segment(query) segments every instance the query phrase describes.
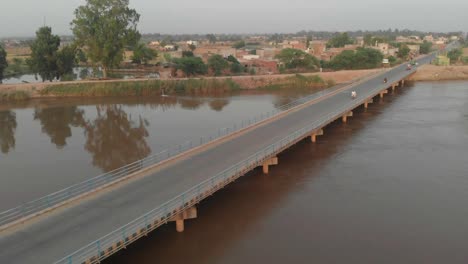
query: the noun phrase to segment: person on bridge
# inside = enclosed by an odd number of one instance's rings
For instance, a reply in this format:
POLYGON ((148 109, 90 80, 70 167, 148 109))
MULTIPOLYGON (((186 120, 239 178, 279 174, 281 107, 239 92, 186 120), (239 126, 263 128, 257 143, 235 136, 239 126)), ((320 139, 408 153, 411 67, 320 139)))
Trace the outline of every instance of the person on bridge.
POLYGON ((387 83, 387 78, 385 76, 384 80, 384 83, 387 83))
POLYGON ((357 94, 356 91, 353 90, 351 93, 351 96, 353 99, 356 98, 357 94))

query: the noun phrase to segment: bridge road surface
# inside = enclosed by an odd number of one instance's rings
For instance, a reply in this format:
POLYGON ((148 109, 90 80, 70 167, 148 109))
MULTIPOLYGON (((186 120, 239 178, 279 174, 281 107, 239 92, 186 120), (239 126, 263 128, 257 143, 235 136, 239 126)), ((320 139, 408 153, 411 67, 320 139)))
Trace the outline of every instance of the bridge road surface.
MULTIPOLYGON (((56 212, 45 218, 20 227, 12 234, 0 233, 0 263, 10 264, 45 263, 52 263, 72 253, 86 245, 115 230, 157 207, 203 181, 212 177, 227 168, 241 161, 265 147, 283 138, 325 115, 335 111, 337 107, 350 103, 350 90, 357 90, 357 100, 363 100, 369 98, 371 89, 383 85, 383 77, 388 78, 388 86, 412 73, 405 70, 405 64, 398 67, 339 93, 283 117, 188 158, 177 162, 153 174, 128 183, 111 191, 98 195, 94 198, 56 212)), ((433 57, 420 60, 420 64, 426 63, 433 57)))

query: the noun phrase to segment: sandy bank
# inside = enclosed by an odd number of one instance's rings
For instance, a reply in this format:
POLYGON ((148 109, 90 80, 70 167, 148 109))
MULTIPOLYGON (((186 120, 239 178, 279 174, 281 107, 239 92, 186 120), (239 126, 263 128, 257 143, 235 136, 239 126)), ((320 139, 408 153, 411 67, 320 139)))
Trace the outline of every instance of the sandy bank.
POLYGON ((442 66, 428 65, 424 65, 419 67, 416 73, 409 78, 409 80, 414 81, 432 81, 453 80, 468 80, 468 66, 442 66))

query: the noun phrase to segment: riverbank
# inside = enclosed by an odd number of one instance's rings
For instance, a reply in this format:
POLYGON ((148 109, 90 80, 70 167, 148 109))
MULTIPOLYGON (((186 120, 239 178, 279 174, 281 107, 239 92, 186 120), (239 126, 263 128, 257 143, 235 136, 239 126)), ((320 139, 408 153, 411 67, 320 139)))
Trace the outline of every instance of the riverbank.
POLYGON ((314 88, 319 87, 328 87, 338 84, 350 82, 380 71, 380 69, 374 69, 370 70, 360 70, 314 73, 275 75, 243 76, 178 79, 161 80, 157 79, 138 79, 116 80, 94 81, 80 81, 45 83, 9 84, 0 85, 0 101, 13 100, 23 100, 35 98, 52 97, 74 97, 109 96, 141 96, 160 95, 163 91, 167 94, 184 94, 195 95, 220 94, 237 90, 248 89, 280 89, 294 87, 314 88))
POLYGON ((414 81, 437 81, 458 80, 468 80, 468 66, 443 66, 427 65, 423 65, 418 68, 417 72, 410 77, 409 80, 414 81))

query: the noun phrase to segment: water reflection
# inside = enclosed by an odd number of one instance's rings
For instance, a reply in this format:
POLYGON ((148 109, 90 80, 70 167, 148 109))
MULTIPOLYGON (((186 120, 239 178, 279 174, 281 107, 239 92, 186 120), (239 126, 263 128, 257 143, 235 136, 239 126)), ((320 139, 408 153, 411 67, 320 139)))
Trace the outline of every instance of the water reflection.
POLYGON ((10 150, 15 148, 15 133, 17 125, 16 118, 16 114, 12 111, 1 111, 0 114, 0 146, 2 153, 7 154, 10 150))
POLYGON ((148 121, 144 119, 140 116, 137 121, 133 121, 131 117, 118 105, 107 105, 105 106, 96 106, 97 114, 97 118, 93 121, 86 122, 85 127, 86 142, 85 149, 91 153, 93 157, 93 165, 94 165, 106 171, 112 170, 137 160, 145 157, 152 152, 145 139, 149 136, 147 129, 149 125, 148 121))
POLYGON ((224 107, 225 107, 229 104, 229 100, 222 98, 220 99, 216 99, 209 102, 209 105, 211 109, 218 112, 222 111, 224 107))
POLYGON ((57 107, 49 108, 35 109, 34 116, 34 120, 40 120, 42 127, 42 132, 50 136, 52 143, 56 145, 57 148, 62 148, 67 145, 66 139, 72 136, 71 130, 71 126, 78 127, 82 127, 84 124, 84 111, 75 106, 68 107, 57 107))

